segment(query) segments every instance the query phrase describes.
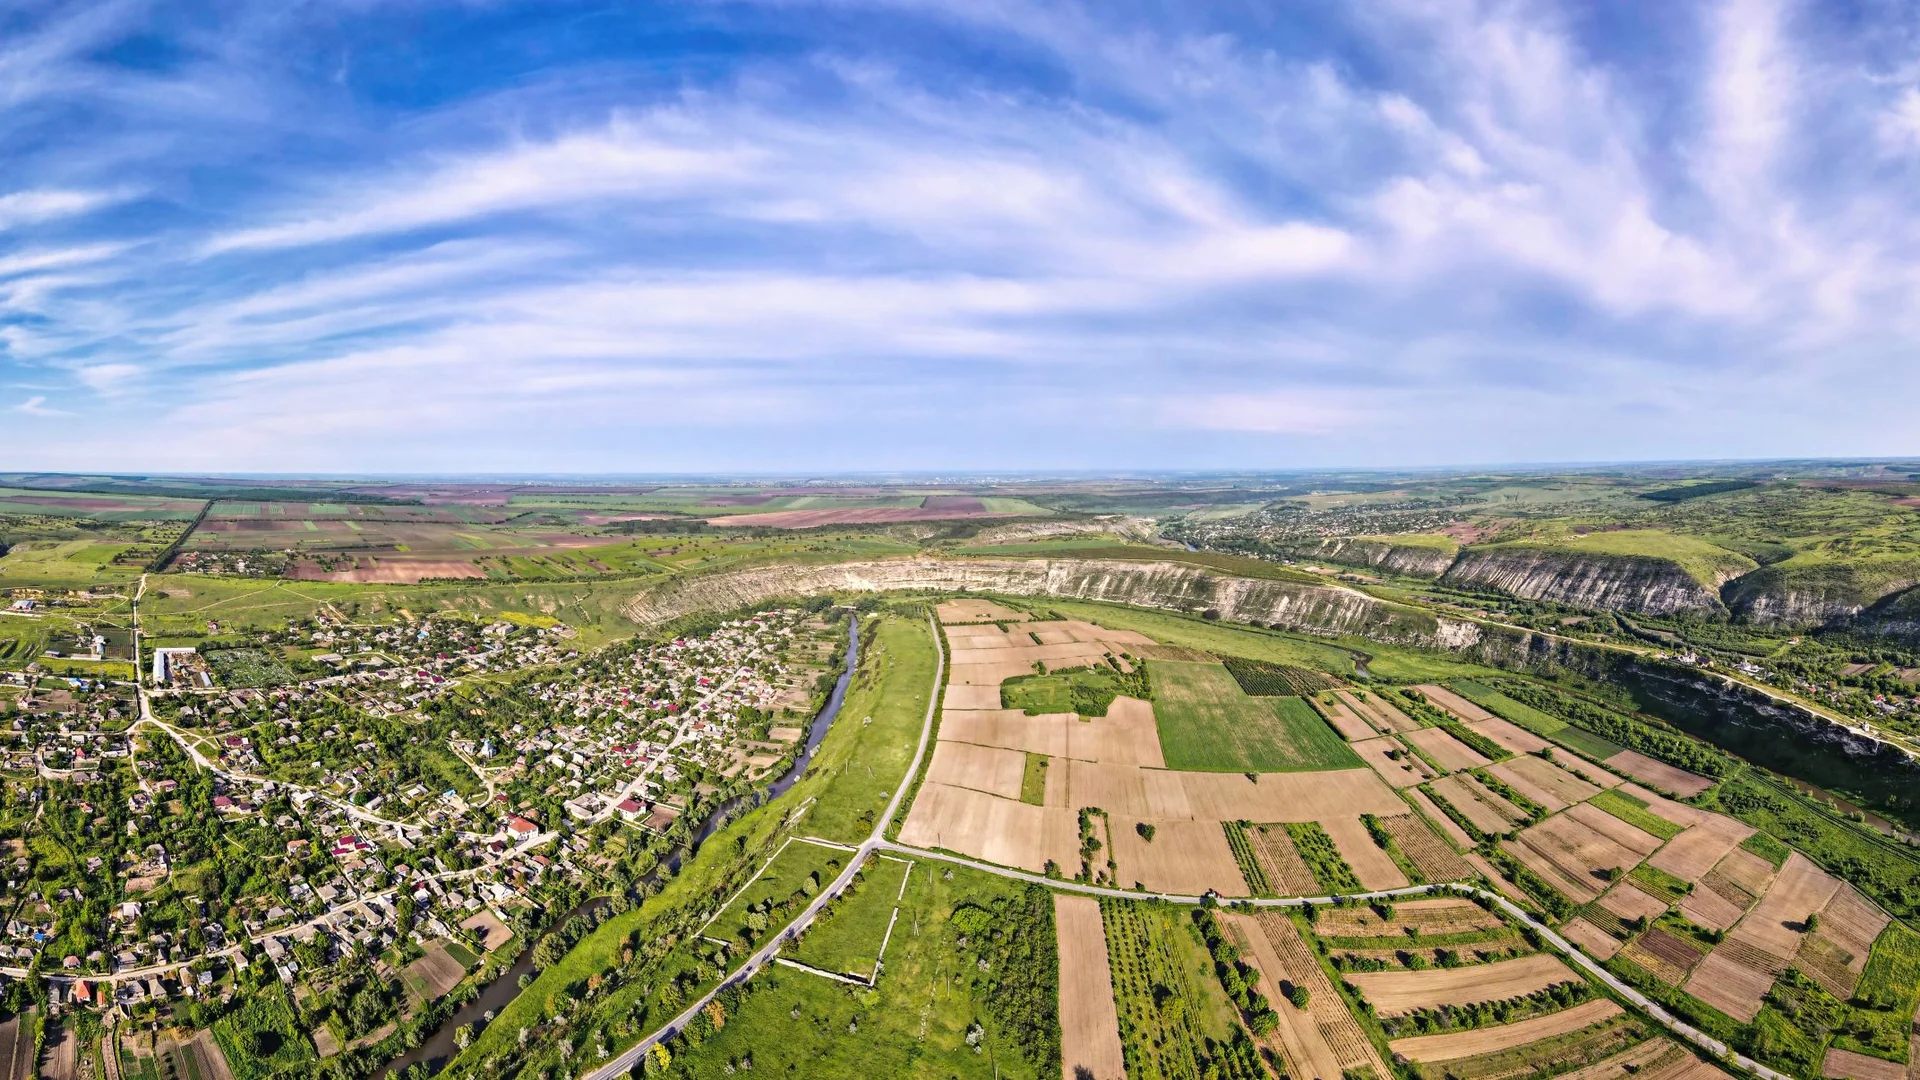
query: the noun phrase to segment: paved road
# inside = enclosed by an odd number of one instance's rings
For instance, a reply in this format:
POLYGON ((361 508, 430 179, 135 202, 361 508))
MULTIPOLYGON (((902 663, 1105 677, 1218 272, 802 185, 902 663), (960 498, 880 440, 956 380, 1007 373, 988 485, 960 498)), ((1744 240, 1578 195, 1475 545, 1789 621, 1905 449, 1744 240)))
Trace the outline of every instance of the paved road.
POLYGON ((946 660, 940 634, 930 615, 929 623, 937 653, 936 671, 923 725, 911 764, 870 834, 848 861, 844 869, 783 932, 753 954, 717 985, 664 1026, 586 1076, 583 1080, 615 1080, 626 1075, 655 1044, 677 1033, 724 989, 747 981, 776 956, 782 947, 805 929, 828 903, 845 891, 870 854, 890 846, 883 836, 918 771, 927 749, 946 660))

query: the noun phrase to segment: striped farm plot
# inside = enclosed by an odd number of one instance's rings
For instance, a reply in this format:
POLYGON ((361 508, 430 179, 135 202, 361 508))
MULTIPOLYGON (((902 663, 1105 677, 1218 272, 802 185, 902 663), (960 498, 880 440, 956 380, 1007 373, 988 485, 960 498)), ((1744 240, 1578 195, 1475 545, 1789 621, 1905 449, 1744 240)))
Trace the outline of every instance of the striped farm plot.
POLYGON ((1457 934, 1500 929, 1506 925, 1498 915, 1463 897, 1434 897, 1400 901, 1393 904, 1391 918, 1386 918, 1372 907, 1328 907, 1320 909, 1314 922, 1315 932, 1321 936, 1340 938, 1374 938, 1406 935, 1409 930, 1417 930, 1421 936, 1457 934))
POLYGON ((1344 979, 1358 988, 1377 1013, 1386 1016, 1403 1015, 1422 1008, 1493 1002, 1526 995, 1562 983, 1581 981, 1557 956, 1538 953, 1509 960, 1454 969, 1434 968, 1424 970, 1348 973, 1344 979))
POLYGON ((1473 778, 1469 776, 1452 775, 1433 782, 1430 786, 1433 795, 1445 800, 1479 831, 1489 835, 1500 835, 1527 819, 1527 815, 1502 798, 1476 783, 1469 783, 1473 778))
POLYGON ((1378 694, 1342 690, 1335 692, 1334 696, 1356 714, 1365 718, 1370 726, 1383 733, 1408 732, 1418 729, 1419 725, 1407 717, 1378 694))
POLYGON ((1436 684, 1423 684, 1412 687, 1424 695, 1430 703, 1452 714, 1463 722, 1472 723, 1495 719, 1494 715, 1479 705, 1461 696, 1450 689, 1436 684))
MULTIPOLYGON (((1279 970, 1260 969, 1272 982, 1299 985, 1308 992, 1307 1017, 1336 1060, 1340 1071, 1312 1074, 1329 1080, 1353 1070, 1369 1069, 1375 1077, 1391 1076, 1386 1064, 1325 973, 1310 946, 1288 914, 1268 909, 1256 915, 1234 916, 1232 925, 1249 929, 1257 927, 1272 951, 1266 962, 1275 965, 1279 970)), ((1262 958, 1256 951, 1251 960, 1259 967, 1262 958)), ((1276 1004, 1276 1011, 1285 1012, 1291 1005, 1276 1004)), ((1269 997, 1280 1004, 1285 998, 1269 997)))
POLYGON ((1443 1034, 1410 1037, 1392 1041, 1388 1048, 1396 1055, 1422 1064, 1450 1061, 1528 1045, 1546 1039, 1575 1032, 1620 1014, 1623 1010, 1609 999, 1593 999, 1556 1012, 1512 1023, 1443 1034))
POLYGON ((1471 878, 1475 872, 1448 843, 1435 833, 1428 821, 1418 814, 1402 814, 1379 819, 1401 851, 1419 870, 1429 882, 1461 881, 1471 878))
POLYGON ((1487 771, 1511 786, 1522 795, 1554 812, 1584 801, 1598 793, 1602 786, 1584 780, 1558 765, 1527 754, 1490 766, 1487 771))
POLYGON ((1603 831, 1569 812, 1553 816, 1522 832, 1516 841, 1504 844, 1508 852, 1581 903, 1596 898, 1617 870, 1623 872, 1641 863, 1645 852, 1659 847, 1658 840, 1598 811, 1592 812, 1620 826, 1603 831), (1630 848, 1619 835, 1620 829, 1630 830, 1645 839, 1630 848))

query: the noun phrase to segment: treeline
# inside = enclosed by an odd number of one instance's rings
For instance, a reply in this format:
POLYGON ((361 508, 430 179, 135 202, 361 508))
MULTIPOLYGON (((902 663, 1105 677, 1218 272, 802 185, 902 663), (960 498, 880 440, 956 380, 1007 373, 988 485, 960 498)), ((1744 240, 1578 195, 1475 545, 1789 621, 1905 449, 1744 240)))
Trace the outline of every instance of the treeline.
POLYGON ((1405 1014, 1380 1018, 1383 1029, 1390 1038, 1466 1030, 1518 1021, 1532 1016, 1560 1011, 1587 1000, 1595 994, 1592 985, 1582 981, 1560 983, 1526 994, 1497 1001, 1458 1005, 1418 1007, 1405 1014))
MULTIPOLYGON (((1255 987, 1260 973, 1240 959, 1238 948, 1227 940, 1212 912, 1204 907, 1193 909, 1192 917, 1200 931, 1214 962, 1214 970, 1222 988, 1240 1011, 1248 1027, 1255 1035, 1264 1036, 1272 1032, 1278 1023, 1278 1016, 1266 998, 1255 987)), ((1304 1006, 1304 987, 1300 998, 1304 1006)))
POLYGON ((1685 735, 1664 730, 1551 688, 1519 679, 1501 678, 1492 681, 1497 690, 1516 701, 1560 718, 1629 749, 1635 750, 1680 768, 1714 778, 1724 778, 1738 770, 1735 760, 1708 745, 1685 735))

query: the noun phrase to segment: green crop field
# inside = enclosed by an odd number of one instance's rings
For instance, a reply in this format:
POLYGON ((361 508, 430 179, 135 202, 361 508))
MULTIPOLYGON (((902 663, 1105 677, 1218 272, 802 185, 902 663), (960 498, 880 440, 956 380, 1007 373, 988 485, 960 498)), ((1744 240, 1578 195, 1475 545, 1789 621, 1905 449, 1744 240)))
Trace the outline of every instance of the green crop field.
MULTIPOLYGON (((902 887, 906 882, 910 864, 892 856, 876 856, 871 859, 849 895, 844 894, 807 931, 795 951, 795 958, 816 968, 870 978, 902 887)), ((930 864, 917 870, 924 877, 937 873, 930 864)))
POLYGON ((1363 886, 1330 837, 1318 823, 1310 822, 1286 823, 1284 827, 1298 852, 1320 886, 1332 893, 1358 892, 1363 890, 1363 886))
POLYGON ((1216 1077, 1241 1079, 1224 1047, 1238 1029, 1238 1016, 1215 977, 1212 959, 1185 909, 1154 903, 1104 899, 1100 900, 1127 1075, 1131 1077, 1189 1078, 1216 1077))
POLYGON ((1357 756, 1308 704, 1296 697, 1253 697, 1246 694, 1225 667, 1216 663, 1153 661, 1149 666, 1155 689, 1154 711, 1166 764, 1169 769, 1199 771, 1264 772, 1301 771, 1365 767, 1357 756))
POLYGON ((1669 840, 1683 831, 1683 827, 1673 823, 1650 812, 1645 801, 1614 789, 1607 789, 1600 792, 1588 800, 1591 804, 1624 821, 1663 840, 1669 840))
POLYGON ((1463 679, 1449 683, 1451 689, 1499 716, 1542 737, 1551 738, 1568 725, 1565 721, 1513 700, 1483 682, 1463 679))

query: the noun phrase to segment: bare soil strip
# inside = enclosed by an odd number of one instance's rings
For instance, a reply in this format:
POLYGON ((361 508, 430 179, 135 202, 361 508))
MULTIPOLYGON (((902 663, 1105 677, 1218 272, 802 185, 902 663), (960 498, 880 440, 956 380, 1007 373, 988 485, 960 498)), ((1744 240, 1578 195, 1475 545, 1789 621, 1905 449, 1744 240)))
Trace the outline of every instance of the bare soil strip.
POLYGON ((1748 943, 1774 956, 1786 959, 1796 954, 1805 935, 1804 922, 1808 915, 1823 910, 1842 883, 1796 851, 1789 857, 1780 874, 1759 902, 1731 932, 1729 939, 1748 943))
POLYGON ((1321 818, 1320 823, 1364 887, 1370 890, 1399 888, 1408 885, 1407 878, 1390 856, 1376 844, 1362 822, 1355 816, 1321 818))
POLYGON ((1770 972, 1757 970, 1724 956, 1725 945, 1713 950, 1682 987, 1689 993, 1743 1023, 1751 1022, 1762 1006, 1764 998, 1776 977, 1770 972))
POLYGON ((1055 894, 1055 912, 1059 957, 1059 1000, 1063 1077, 1085 1076, 1095 1080, 1125 1080, 1124 1062, 1106 943, 1099 905, 1093 897, 1055 894))
MULTIPOLYGON (((1698 882, 1755 830, 1732 818, 1712 813, 1702 823, 1689 828, 1673 839, 1648 861, 1651 866, 1688 881, 1698 882)), ((1772 871, 1768 865, 1767 871, 1770 878, 1772 871)))
POLYGON ((1405 794, 1432 826, 1438 829, 1458 850, 1467 850, 1475 846, 1472 838, 1449 816, 1443 811, 1422 791, 1409 790, 1405 794))
POLYGON ((1444 769, 1452 771, 1482 767, 1489 764, 1489 760, 1445 731, 1439 728, 1423 728, 1405 733, 1403 738, 1417 747, 1444 769))
POLYGON ((936 743, 926 777, 928 782, 949 784, 1016 800, 1020 798, 1026 757, 1021 751, 942 740, 936 743))
POLYGON ((1604 763, 1610 768, 1683 799, 1694 797, 1712 785, 1712 781, 1631 750, 1627 750, 1608 758, 1604 763))
POLYGON ((1559 983, 1577 981, 1577 976, 1556 957, 1548 954, 1533 954, 1525 957, 1466 968, 1354 973, 1346 976, 1382 1015, 1400 1015, 1418 1008, 1447 1004, 1462 1005, 1502 1000, 1531 993, 1559 983))
POLYGON ((1469 722, 1485 721, 1496 718, 1490 712, 1445 687, 1433 684, 1422 684, 1414 687, 1425 695, 1431 703, 1453 714, 1461 720, 1469 722))
POLYGON ((1621 950, 1622 943, 1583 918, 1577 917, 1561 927, 1559 931, 1564 938, 1585 949, 1588 953, 1601 960, 1609 959, 1621 950))
POLYGON ((1211 890, 1225 896, 1248 896, 1248 888, 1219 822, 1183 819, 1143 820, 1117 817, 1111 819, 1111 837, 1119 880, 1154 891, 1196 896, 1211 890), (1154 831, 1153 840, 1147 841, 1136 826, 1151 825, 1154 831))
POLYGON ((1371 725, 1339 698, 1330 695, 1315 700, 1315 704, 1338 732, 1349 741, 1358 741, 1372 738, 1379 734, 1371 725))
POLYGON ((1534 754, 1553 745, 1546 740, 1505 720, 1496 717, 1467 725, 1480 734, 1489 738, 1517 755, 1534 754))
POLYGON ((1375 737, 1352 742, 1350 747, 1390 785, 1396 788, 1405 788, 1421 784, 1435 775, 1417 756, 1406 751, 1395 738, 1388 737, 1375 737))
POLYGON ((1562 1011, 1509 1024, 1437 1035, 1411 1037, 1389 1042, 1389 1050, 1417 1062, 1441 1062, 1520 1046, 1576 1031, 1622 1012, 1619 1006, 1607 999, 1593 999, 1562 1011))
POLYGON ((1824 1076, 1852 1080, 1907 1080, 1907 1069, 1905 1065, 1872 1057, 1841 1049, 1829 1049, 1826 1054, 1822 1070, 1824 1076))

